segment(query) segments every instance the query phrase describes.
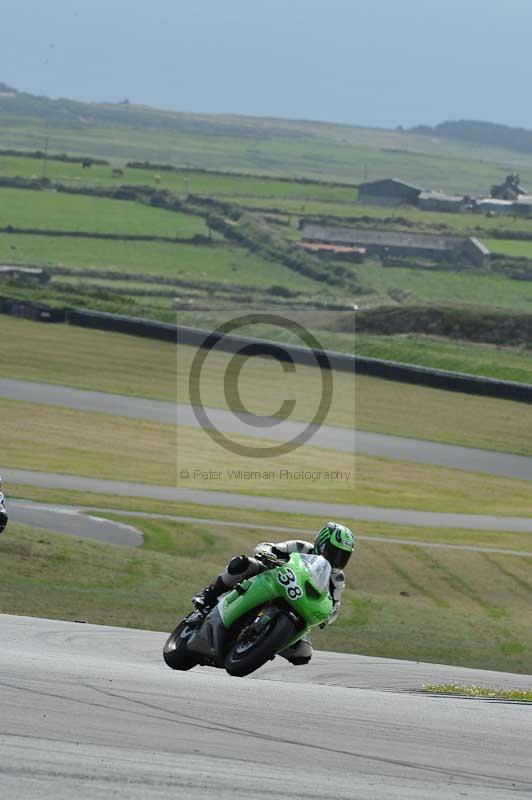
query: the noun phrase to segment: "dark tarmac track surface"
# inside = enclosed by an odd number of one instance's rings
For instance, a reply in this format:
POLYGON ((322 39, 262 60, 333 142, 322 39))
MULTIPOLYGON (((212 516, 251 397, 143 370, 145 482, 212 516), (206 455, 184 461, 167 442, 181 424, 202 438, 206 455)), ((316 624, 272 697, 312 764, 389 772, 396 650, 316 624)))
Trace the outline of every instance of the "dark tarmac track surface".
MULTIPOLYGON (((344 452, 354 452, 391 459, 403 460, 532 481, 532 457, 516 455, 367 432, 324 425, 317 429, 308 445, 344 452)), ((200 426, 191 406, 76 389, 47 384, 6 379, 0 379, 0 397, 122 416, 137 419, 146 419, 164 423, 195 427, 200 426)), ((307 427, 305 423, 270 419, 271 427, 255 427, 252 416, 243 414, 240 419, 231 412, 218 409, 206 408, 207 416, 217 428, 225 433, 252 436, 259 439, 288 441, 307 427)))
POLYGON ((177 674, 165 667, 160 656, 166 634, 0 615, 1 664, 0 693, 0 796, 6 800, 60 800, 126 797, 130 800, 167 800, 168 796, 193 800, 253 800, 267 797, 276 800, 403 800, 508 800, 532 795, 532 715, 530 705, 426 696, 415 693, 425 683, 452 682, 522 688, 532 684, 532 677, 319 652, 308 667, 292 667, 278 658, 249 679, 231 678, 221 671, 204 668, 177 674))

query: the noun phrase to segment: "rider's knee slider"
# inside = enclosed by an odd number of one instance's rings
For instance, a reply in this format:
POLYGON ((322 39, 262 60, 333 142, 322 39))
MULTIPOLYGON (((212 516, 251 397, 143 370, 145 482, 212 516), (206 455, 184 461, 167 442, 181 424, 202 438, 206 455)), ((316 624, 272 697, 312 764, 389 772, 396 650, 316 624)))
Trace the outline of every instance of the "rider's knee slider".
POLYGON ((248 569, 250 561, 249 557, 245 555, 240 555, 234 557, 229 563, 227 567, 227 572, 231 575, 238 575, 244 572, 248 569))

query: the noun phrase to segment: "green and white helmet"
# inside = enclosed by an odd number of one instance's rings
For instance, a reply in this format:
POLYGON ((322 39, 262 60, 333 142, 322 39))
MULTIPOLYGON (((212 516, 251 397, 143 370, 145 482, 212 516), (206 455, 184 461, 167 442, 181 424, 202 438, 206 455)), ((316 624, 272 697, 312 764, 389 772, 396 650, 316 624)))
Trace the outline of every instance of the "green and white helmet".
POLYGON ((314 546, 314 550, 316 554, 321 555, 328 560, 332 567, 338 569, 344 569, 347 564, 354 549, 355 541, 354 537, 350 529, 341 524, 331 521, 321 529, 317 535, 314 546))

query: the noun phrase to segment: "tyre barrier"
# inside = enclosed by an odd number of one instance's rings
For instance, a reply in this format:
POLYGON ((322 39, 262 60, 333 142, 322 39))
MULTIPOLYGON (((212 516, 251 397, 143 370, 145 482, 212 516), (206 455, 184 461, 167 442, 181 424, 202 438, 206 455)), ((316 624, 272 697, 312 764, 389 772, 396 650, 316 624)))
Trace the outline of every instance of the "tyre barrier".
POLYGON ((142 318, 130 317, 80 309, 68 309, 65 313, 69 324, 101 330, 118 332, 148 338, 172 342, 176 342, 176 325, 154 321, 142 318))
POLYGON ((28 301, 0 298, 0 313, 2 313, 21 318, 45 322, 56 322, 61 323, 66 321, 66 308, 61 308, 51 307, 45 304, 40 304, 28 301))

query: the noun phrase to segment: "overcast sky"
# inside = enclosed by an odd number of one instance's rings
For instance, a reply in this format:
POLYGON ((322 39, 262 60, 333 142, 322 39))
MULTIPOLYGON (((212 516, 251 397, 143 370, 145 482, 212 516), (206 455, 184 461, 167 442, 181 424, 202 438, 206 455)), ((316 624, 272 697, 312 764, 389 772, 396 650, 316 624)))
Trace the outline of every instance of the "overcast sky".
POLYGON ((231 113, 324 120, 387 127, 462 118, 479 119, 532 127, 531 78, 532 0, 325 0, 85 0, 2 0, 0 12, 0 80, 34 93, 88 100, 120 100, 127 96, 133 102, 186 111, 231 113))

